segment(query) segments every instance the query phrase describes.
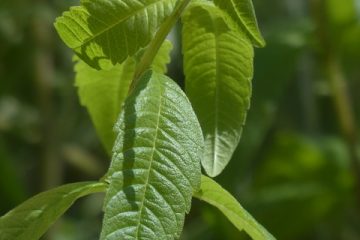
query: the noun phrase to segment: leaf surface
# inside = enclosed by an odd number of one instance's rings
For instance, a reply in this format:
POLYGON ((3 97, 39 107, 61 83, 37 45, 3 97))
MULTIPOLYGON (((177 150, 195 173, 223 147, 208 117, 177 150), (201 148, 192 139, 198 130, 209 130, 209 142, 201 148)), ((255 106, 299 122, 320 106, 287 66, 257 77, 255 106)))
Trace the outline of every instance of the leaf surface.
POLYGON ((200 126, 188 100, 183 92, 172 80, 165 76, 151 71, 146 71, 127 99, 116 126, 118 136, 115 144, 112 162, 107 175, 107 180, 110 184, 105 201, 105 214, 101 238, 106 240, 129 239, 178 239, 183 226, 185 213, 189 211, 191 203, 192 191, 199 189, 201 174, 200 161, 202 153, 203 139, 200 126))
POLYGON ((223 11, 212 5, 204 3, 200 4, 193 4, 188 10, 183 18, 183 44, 186 92, 192 104, 201 124, 205 140, 205 152, 202 164, 207 174, 212 177, 216 176, 221 173, 230 160, 233 153, 239 142, 247 111, 250 107, 251 87, 251 81, 253 74, 253 47, 245 34, 239 30, 231 20, 226 17, 223 11))
POLYGON ((99 136, 108 153, 110 153, 115 140, 115 134, 113 130, 113 127, 120 112, 122 104, 126 98, 130 84, 132 79, 136 64, 134 59, 128 58, 123 64, 119 64, 108 70, 101 70, 99 71, 90 67, 83 61, 79 60, 75 67, 76 75, 76 85, 78 88, 78 94, 82 105, 87 108, 99 136))
POLYGON ((215 5, 216 5, 228 13, 237 24, 246 31, 248 35, 252 40, 255 46, 261 47, 265 47, 265 41, 263 38, 259 29, 253 4, 251 0, 214 0, 215 5))
POLYGON ((94 182, 81 182, 79 183, 68 184, 39 194, 26 201, 0 218, 0 240, 8 240, 12 239, 21 240, 38 240, 56 220, 71 206, 76 199, 91 193, 101 192, 105 190, 105 184, 94 182))
POLYGON ((199 191, 194 193, 194 197, 195 197, 212 205, 219 209, 234 225, 238 229, 241 231, 243 230, 249 234, 254 240, 274 240, 275 238, 261 225, 245 210, 231 194, 224 189, 217 183, 213 180, 205 176, 202 176, 201 187, 199 191))
MULTIPOLYGON (((108 70, 97 70, 90 67, 84 61, 79 60, 75 67, 76 75, 76 84, 81 104, 87 108, 100 138, 108 153, 110 153, 116 137, 113 128, 120 112, 123 103, 128 93, 130 84, 134 74, 136 62, 133 58, 128 58, 124 63, 115 65, 115 66, 108 70)), ((154 60, 152 67, 156 72, 163 73, 167 72, 166 66, 170 61, 170 52, 172 48, 172 45, 170 41, 165 41, 154 60)))
POLYGON ((177 0, 95 0, 81 0, 81 6, 73 7, 56 20, 55 26, 60 36, 67 46, 73 49, 78 56, 90 66, 97 69, 109 69, 113 65, 120 64, 128 58, 128 56, 132 56, 139 50, 148 44, 164 19, 171 14, 176 4, 177 0))

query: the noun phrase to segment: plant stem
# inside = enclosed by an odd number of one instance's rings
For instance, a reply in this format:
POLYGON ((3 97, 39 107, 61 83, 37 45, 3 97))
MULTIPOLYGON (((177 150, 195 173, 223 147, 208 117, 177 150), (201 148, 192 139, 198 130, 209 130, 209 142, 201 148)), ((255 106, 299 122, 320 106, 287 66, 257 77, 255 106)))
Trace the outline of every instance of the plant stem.
POLYGON ((156 34, 154 38, 150 43, 140 61, 135 71, 134 77, 129 91, 131 92, 134 87, 137 83, 140 76, 148 69, 149 69, 160 48, 171 30, 191 0, 184 0, 179 2, 173 13, 168 17, 160 27, 156 34))

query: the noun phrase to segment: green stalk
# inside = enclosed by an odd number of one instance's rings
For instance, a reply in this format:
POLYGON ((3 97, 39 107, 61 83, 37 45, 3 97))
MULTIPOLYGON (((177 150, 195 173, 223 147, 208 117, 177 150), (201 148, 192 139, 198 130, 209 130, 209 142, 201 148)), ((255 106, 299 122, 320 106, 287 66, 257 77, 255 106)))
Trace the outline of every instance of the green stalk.
POLYGON ((140 76, 148 69, 149 69, 160 48, 171 30, 191 0, 184 0, 179 2, 175 10, 165 21, 160 27, 156 34, 154 38, 150 43, 140 61, 135 71, 134 77, 129 90, 131 92, 134 87, 137 83, 140 76))

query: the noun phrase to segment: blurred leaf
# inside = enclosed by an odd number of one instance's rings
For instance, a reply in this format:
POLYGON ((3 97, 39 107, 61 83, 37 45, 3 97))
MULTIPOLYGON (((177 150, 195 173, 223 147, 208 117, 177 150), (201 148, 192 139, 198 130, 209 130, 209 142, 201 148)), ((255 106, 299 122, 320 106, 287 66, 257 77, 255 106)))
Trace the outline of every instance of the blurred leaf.
POLYGON ((213 180, 207 177, 202 176, 201 186, 200 191, 194 193, 194 197, 198 198, 201 200, 205 201, 219 209, 234 225, 237 228, 241 231, 243 230, 249 234, 254 240, 266 240, 275 239, 272 235, 251 216, 238 202, 233 196, 213 180))
POLYGON ((62 39, 69 47, 73 49, 80 58, 93 68, 100 69, 109 69, 111 65, 122 64, 129 56, 133 56, 136 52, 149 43, 159 26, 166 17, 170 15, 174 8, 177 0, 150 0, 146 1, 120 0, 112 0, 104 1, 98 0, 94 1, 88 0, 81 0, 81 6, 73 7, 56 20, 55 26, 62 39))
POLYGON ((139 82, 132 91, 125 103, 124 108, 117 123, 116 128, 118 135, 114 148, 113 159, 108 174, 107 180, 110 184, 105 201, 105 214, 101 239, 122 239, 126 238, 139 239, 174 239, 179 237, 183 227, 185 214, 190 210, 192 191, 198 190, 200 186, 201 169, 200 162, 203 144, 203 139, 200 126, 188 100, 180 88, 170 78, 150 70, 143 74, 139 82))
POLYGON ((351 27, 350 27, 345 30, 343 35, 342 40, 339 44, 344 52, 343 57, 345 62, 344 66, 348 67, 352 67, 349 69, 356 69, 357 71, 357 59, 359 58, 360 54, 360 46, 358 41, 360 38, 360 24, 357 24, 351 27))
MULTIPOLYGON (((356 27, 359 27, 359 23, 357 14, 355 6, 355 1, 359 0, 344 0, 340 2, 336 0, 326 0, 325 3, 327 17, 326 19, 327 21, 325 27, 327 28, 326 31, 328 31, 328 41, 332 43, 332 47, 339 51, 345 50, 350 48, 343 42, 349 40, 349 31, 354 33, 356 27)), ((358 49, 358 44, 353 47, 356 49, 351 49, 350 51, 358 49)), ((355 36, 358 37, 358 35, 355 36)))
POLYGON ((94 182, 82 182, 80 183, 75 183, 62 186, 37 195, 23 203, 0 218, 0 240, 7 240, 12 239, 21 240, 38 240, 56 220, 72 205, 75 200, 90 193, 101 192, 105 190, 105 184, 94 182))
POLYGON ((215 5, 216 5, 225 11, 231 16, 234 21, 236 21, 239 26, 244 29, 252 40, 255 45, 259 47, 265 47, 265 41, 262 36, 258 26, 254 8, 252 0, 214 0, 215 5))
POLYGON ((264 154, 265 158, 254 177, 255 181, 253 188, 253 195, 247 200, 253 209, 256 216, 267 225, 271 232, 278 236, 281 239, 293 239, 300 234, 310 230, 323 219, 331 217, 328 215, 349 198, 349 194, 353 184, 353 180, 349 170, 349 158, 347 154, 346 148, 341 142, 332 140, 322 139, 316 141, 300 135, 288 133, 280 133, 276 137, 273 143, 264 154), (273 216, 277 216, 275 222, 273 216))
POLYGON ((328 17, 330 21, 329 26, 332 27, 343 27, 352 23, 357 20, 357 15, 355 5, 355 1, 359 1, 357 0, 344 0, 340 1, 334 0, 325 0, 326 4, 328 17))
POLYGON ((2 139, 0 137, 0 191, 1 195, 0 204, 0 212, 2 212, 13 204, 17 204, 24 200, 26 196, 24 187, 20 179, 17 169, 9 155, 6 149, 2 139))
POLYGON ((219 175, 230 161, 231 157, 239 142, 242 130, 250 104, 251 88, 251 81, 253 73, 253 48, 246 35, 233 25, 231 20, 227 19, 223 11, 209 4, 192 4, 183 18, 183 46, 186 81, 186 92, 196 112, 203 130, 205 141, 205 153, 202 164, 207 174, 212 177, 219 175))

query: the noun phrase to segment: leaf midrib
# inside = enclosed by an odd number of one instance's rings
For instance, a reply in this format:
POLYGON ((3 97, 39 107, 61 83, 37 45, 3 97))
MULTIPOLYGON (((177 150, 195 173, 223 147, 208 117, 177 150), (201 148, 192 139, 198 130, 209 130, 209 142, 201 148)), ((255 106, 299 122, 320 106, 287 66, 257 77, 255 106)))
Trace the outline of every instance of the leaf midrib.
POLYGON ((125 17, 121 18, 113 24, 110 25, 104 29, 100 31, 92 36, 91 36, 78 46, 74 47, 74 49, 80 48, 87 44, 106 32, 107 32, 118 25, 124 22, 130 18, 137 15, 139 12, 144 11, 151 6, 159 3, 160 2, 164 2, 168 0, 159 0, 155 2, 153 2, 147 5, 145 4, 144 3, 143 8, 141 8, 124 16, 125 17))
POLYGON ((219 65, 220 65, 218 57, 219 56, 218 45, 219 47, 218 36, 218 28, 216 23, 214 20, 213 15, 210 14, 212 22, 212 24, 214 28, 214 34, 215 54, 215 97, 214 101, 215 115, 214 123, 215 121, 214 134, 213 158, 212 167, 212 174, 216 173, 215 169, 217 165, 216 163, 218 160, 218 154, 217 156, 218 148, 218 132, 219 112, 219 97, 220 99, 218 87, 219 87, 219 65))
MULTIPOLYGON (((154 160, 154 153, 156 149, 156 145, 158 136, 160 120, 161 113, 162 109, 163 97, 160 93, 159 100, 159 104, 157 116, 156 130, 155 131, 154 142, 150 158, 150 163, 148 169, 148 174, 145 183, 145 188, 144 192, 143 197, 140 208, 139 215, 138 223, 136 229, 135 238, 139 240, 138 236, 141 222, 141 217, 143 212, 147 189, 149 185, 150 174, 152 166, 152 164, 154 160)), ((160 90, 161 92, 161 88, 160 86, 160 90)))

